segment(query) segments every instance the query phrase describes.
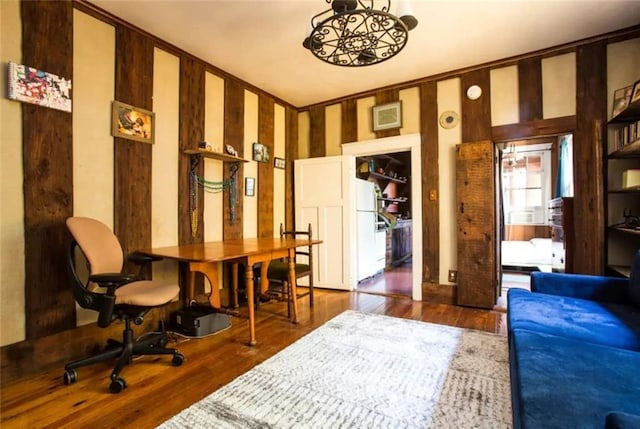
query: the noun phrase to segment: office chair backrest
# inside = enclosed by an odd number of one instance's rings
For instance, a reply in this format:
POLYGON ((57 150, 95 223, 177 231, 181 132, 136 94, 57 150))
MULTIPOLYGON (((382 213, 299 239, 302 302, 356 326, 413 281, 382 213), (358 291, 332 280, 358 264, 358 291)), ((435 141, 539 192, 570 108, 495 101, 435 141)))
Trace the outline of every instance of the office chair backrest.
POLYGON ((123 251, 117 238, 109 228, 101 222, 94 219, 82 217, 73 217, 66 220, 68 227, 73 237, 89 262, 90 268, 90 274, 113 273, 117 273, 121 272, 124 260, 123 251))

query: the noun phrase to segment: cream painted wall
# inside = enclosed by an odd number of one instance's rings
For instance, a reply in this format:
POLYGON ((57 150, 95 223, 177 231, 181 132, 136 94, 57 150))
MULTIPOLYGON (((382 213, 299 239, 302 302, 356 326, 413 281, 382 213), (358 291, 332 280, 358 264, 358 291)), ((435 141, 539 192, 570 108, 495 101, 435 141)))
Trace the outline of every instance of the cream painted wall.
MULTIPOLYGON (((439 284, 450 284, 447 275, 449 269, 457 269, 457 244, 456 239, 457 235, 456 216, 456 144, 462 143, 461 123, 452 129, 444 129, 438 125, 438 148, 439 158, 438 162, 439 182, 439 208, 440 228, 439 239, 440 243, 439 266, 439 284)), ((437 82, 437 93, 438 117, 445 111, 450 110, 461 113, 461 82, 459 78, 455 78, 437 82)))
MULTIPOLYGON (((255 190, 257 190, 257 162, 252 160, 253 147, 253 143, 258 141, 259 98, 255 93, 245 90, 244 95, 244 157, 250 161, 244 164, 244 176, 254 178, 256 182, 255 190)), ((244 196, 243 209, 243 238, 257 238, 257 196, 244 196)), ((243 180, 243 191, 244 189, 244 178, 243 180)))
POLYGON ((304 159, 309 158, 310 148, 310 116, 308 111, 304 111, 298 115, 298 159, 304 159))
MULTIPOLYGON (((285 224, 285 170, 274 168, 273 187, 273 232, 275 238, 280 236, 279 230, 280 224, 285 224)), ((274 109, 274 157, 286 159, 286 148, 285 139, 286 119, 285 108, 279 104, 275 104, 274 109)))
MULTIPOLYGON (((155 142, 152 148, 151 228, 151 247, 178 245, 178 187, 179 178, 178 174, 179 154, 179 103, 180 61, 178 57, 155 47, 154 54, 153 109, 156 115, 155 142)), ((178 282, 178 262, 170 260, 163 260, 152 263, 153 275, 154 280, 178 282)))
MULTIPOLYGON (((0 261, 0 347, 24 340, 26 335, 24 310, 25 302, 25 281, 24 264, 24 234, 22 140, 21 109, 19 102, 9 100, 3 96, 0 100, 0 261)), ((16 1, 4 1, 0 2, 0 60, 2 64, 1 82, 2 88, 7 88, 5 67, 9 61, 21 63, 21 38, 20 3, 16 1)))
POLYGON ((542 77, 542 85, 543 117, 545 119, 575 115, 576 111, 576 57, 574 52, 562 55, 542 59, 541 63, 542 77))
POLYGON ((100 220, 112 229, 114 225, 114 141, 109 132, 111 125, 111 103, 114 98, 115 77, 113 71, 115 67, 115 28, 84 13, 74 10, 73 49, 73 188, 73 216, 85 216, 100 220))
MULTIPOLYGON (((84 13, 74 10, 73 47, 73 186, 73 215, 95 218, 113 229, 114 225, 114 143, 109 131, 111 127, 111 103, 114 98, 115 78, 113 71, 115 67, 115 28, 84 13)), ((95 322, 98 314, 92 310, 87 310, 76 305, 76 324, 81 325, 95 322)))
POLYGON ((399 91, 399 98, 402 103, 402 126, 400 130, 401 135, 420 133, 420 91, 419 87, 415 87, 399 91))
POLYGON ((372 109, 375 104, 375 97, 371 97, 361 98, 357 100, 357 119, 358 123, 357 130, 357 141, 362 141, 375 139, 377 135, 373 132, 372 117, 372 109))
POLYGON ((607 45, 607 77, 608 95, 607 93, 608 118, 610 119, 612 115, 614 90, 633 85, 636 81, 640 79, 640 37, 622 42, 607 45))
MULTIPOLYGON (((224 79, 207 72, 205 76, 205 120, 204 139, 215 152, 226 152, 223 146, 224 136, 224 79)), ((210 192, 204 191, 204 241, 218 241, 223 239, 223 192, 210 192)), ((204 179, 213 182, 221 182, 223 178, 223 162, 208 158, 204 158, 204 179)))
POLYGON ((326 152, 326 156, 342 155, 342 135, 341 104, 339 103, 325 107, 325 130, 326 152))
POLYGON ((519 121, 519 107, 518 70, 517 66, 503 67, 505 68, 494 69, 490 71, 491 105, 491 116, 492 126, 495 126, 518 123, 519 121))

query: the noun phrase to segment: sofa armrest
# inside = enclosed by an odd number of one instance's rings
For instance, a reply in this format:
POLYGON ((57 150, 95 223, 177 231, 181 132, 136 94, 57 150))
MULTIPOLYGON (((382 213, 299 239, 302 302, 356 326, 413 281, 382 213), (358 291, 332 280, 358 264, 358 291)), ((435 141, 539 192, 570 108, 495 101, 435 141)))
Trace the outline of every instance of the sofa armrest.
POLYGON ((632 429, 640 427, 640 416, 621 412, 613 412, 607 415, 605 423, 605 429, 632 429))
POLYGON ((553 295, 557 295, 590 300, 626 304, 629 300, 629 280, 624 278, 577 274, 535 272, 531 274, 531 291, 553 295))

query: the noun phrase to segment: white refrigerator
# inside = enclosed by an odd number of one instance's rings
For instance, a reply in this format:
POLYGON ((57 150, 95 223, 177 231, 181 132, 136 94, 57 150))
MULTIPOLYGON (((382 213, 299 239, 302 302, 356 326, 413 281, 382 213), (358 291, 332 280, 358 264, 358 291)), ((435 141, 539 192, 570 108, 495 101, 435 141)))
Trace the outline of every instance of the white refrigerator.
POLYGON ((385 263, 385 229, 379 230, 378 225, 377 199, 374 183, 356 178, 356 213, 357 235, 357 280, 360 281, 375 274, 384 269, 385 263))

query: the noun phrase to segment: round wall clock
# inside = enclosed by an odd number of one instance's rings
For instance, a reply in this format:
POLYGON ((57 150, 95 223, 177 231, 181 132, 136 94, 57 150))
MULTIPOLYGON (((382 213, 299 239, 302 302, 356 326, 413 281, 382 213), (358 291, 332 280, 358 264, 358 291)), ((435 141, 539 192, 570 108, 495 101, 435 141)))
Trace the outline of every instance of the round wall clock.
POLYGON ((439 123, 442 128, 447 129, 451 129, 457 126, 459 122, 459 114, 454 111, 445 111, 440 115, 439 119, 439 123))
POLYGON ((478 99, 481 95, 482 93, 482 89, 477 85, 471 85, 467 90, 467 96, 470 100, 474 100, 478 99))

